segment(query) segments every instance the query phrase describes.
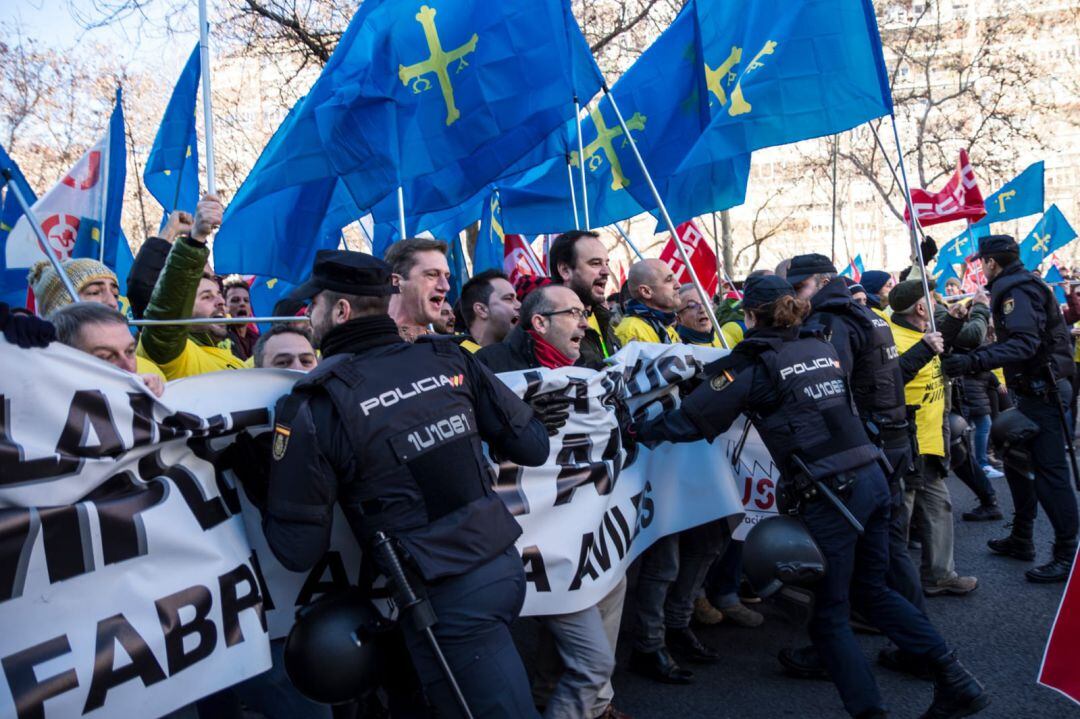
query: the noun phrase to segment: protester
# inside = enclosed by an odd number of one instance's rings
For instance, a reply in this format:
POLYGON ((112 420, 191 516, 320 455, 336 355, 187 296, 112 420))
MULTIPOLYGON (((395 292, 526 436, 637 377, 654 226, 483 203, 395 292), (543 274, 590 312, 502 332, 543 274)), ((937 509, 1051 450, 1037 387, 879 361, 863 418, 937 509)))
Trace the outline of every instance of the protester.
POLYGON ((677 317, 676 332, 684 343, 701 346, 722 347, 721 343, 717 335, 713 330, 712 322, 696 288, 692 283, 682 284, 679 290, 679 308, 676 313, 677 317))
MULTIPOLYGON (((397 274, 385 263, 361 252, 319 251, 310 279, 298 288, 297 295, 310 295, 313 333, 326 361, 279 402, 275 418, 275 448, 267 493, 264 530, 270 548, 286 568, 298 571, 310 569, 328 550, 334 505, 339 503, 364 553, 362 576, 374 578, 374 533, 384 530, 406 557, 414 581, 438 617, 432 629, 474 715, 512 718, 536 716, 524 670, 507 628, 520 609, 525 590, 524 570, 514 542, 522 531, 491 487, 480 440, 511 461, 532 467, 546 461, 550 449, 546 430, 530 409, 469 354, 447 339, 406 343, 388 313, 391 298, 405 281, 434 287, 446 281, 436 262, 421 257, 397 274), (438 440, 437 451, 411 451, 405 435, 440 420, 466 429, 438 440), (375 398, 441 375, 463 377, 385 405, 375 398), (424 264, 432 270, 421 277, 409 271, 424 264)), ((410 621, 399 623, 417 672, 432 705, 449 712, 456 701, 422 632, 410 621)), ((405 312, 418 313, 418 305, 437 310, 435 303, 415 301, 435 294, 413 287, 405 312)), ((431 248, 414 254, 435 254, 431 248)))
POLYGON ((888 272, 877 270, 866 270, 861 275, 860 283, 866 291, 868 306, 882 314, 889 305, 888 300, 890 292, 896 283, 888 272))
POLYGON ((127 319, 113 308, 101 303, 79 302, 65 305, 53 311, 48 318, 55 328, 57 340, 61 343, 92 355, 124 371, 138 376, 142 383, 158 398, 163 394, 165 385, 163 376, 159 373, 140 373, 136 361, 136 343, 128 328, 127 319))
POLYGON ((192 229, 194 218, 190 213, 174 209, 169 215, 165 226, 161 231, 159 236, 151 236, 140 246, 128 275, 126 289, 133 317, 142 319, 150 298, 176 237, 189 235, 192 229))
POLYGON ((637 426, 638 440, 650 446, 659 442, 713 439, 745 412, 751 418, 783 475, 779 489, 785 508, 795 508, 826 558, 827 570, 817 589, 809 632, 852 717, 885 717, 885 705, 848 620, 852 600, 861 605, 870 619, 911 656, 923 657, 935 676, 934 700, 926 716, 967 716, 990 703, 979 683, 960 663, 925 615, 886 585, 885 577, 888 553, 889 493, 879 461, 880 452, 870 443, 855 412, 837 356, 829 344, 815 337, 799 338, 798 328, 809 309, 808 301, 795 299, 793 287, 778 276, 749 280, 745 286, 744 304, 749 332, 737 350, 710 367, 710 378, 685 398, 680 408, 662 414, 637 426), (846 505, 863 527, 862 534, 817 492, 809 495, 801 486, 817 481, 846 497, 846 505), (786 373, 781 370, 795 363, 817 368, 816 372, 786 373), (808 391, 834 380, 841 394, 808 391))
POLYGON ((921 279, 909 279, 895 286, 888 295, 892 314, 889 320, 897 348, 901 354, 901 368, 904 372, 906 402, 915 408, 915 420, 918 451, 915 470, 905 477, 905 503, 908 518, 920 526, 922 533, 921 573, 924 592, 930 597, 944 594, 963 595, 971 592, 979 585, 976 577, 958 575, 955 569, 952 502, 945 480, 949 468, 946 460, 947 434, 946 391, 940 358, 935 357, 927 362, 907 351, 923 342, 938 353, 953 340, 961 325, 959 321, 938 327, 943 336, 932 343, 924 338, 929 328, 929 313, 921 279))
POLYGON ((584 306, 577 294, 562 285, 548 285, 531 291, 521 306, 521 320, 501 342, 486 346, 477 352, 477 358, 494 372, 505 372, 528 368, 543 367, 554 369, 580 363, 583 345, 588 326, 584 306))
POLYGON ((588 312, 586 334, 581 344, 580 365, 590 367, 601 367, 605 359, 618 351, 619 347, 610 312, 606 307, 605 294, 610 274, 608 252, 596 232, 575 230, 560 234, 549 248, 548 260, 553 281, 566 286, 575 292, 588 312))
POLYGON ((385 260, 391 267, 394 274, 394 282, 401 292, 391 297, 390 316, 397 323, 402 337, 411 343, 421 336, 432 333, 432 326, 441 321, 443 304, 450 289, 450 272, 446 257, 447 245, 443 241, 419 238, 409 238, 395 242, 387 251, 385 260))
POLYGON ((465 329, 472 343, 479 347, 483 347, 503 341, 513 328, 518 324, 521 305, 514 288, 503 271, 492 269, 478 273, 466 282, 462 290, 460 307, 465 329))
MULTIPOLYGON (((254 317, 254 312, 251 303, 249 283, 240 276, 233 275, 226 278, 222 283, 228 316, 236 318, 243 317, 254 317)), ((259 337, 259 330, 253 323, 244 325, 229 325, 228 330, 228 335, 233 353, 242 360, 248 360, 252 355, 254 346, 259 337)))
POLYGON ((314 369, 318 362, 318 357, 312 344, 312 334, 310 328, 296 328, 292 323, 276 324, 260 335, 253 349, 254 368, 268 367, 282 369, 292 369, 306 372, 314 369))
POLYGON ((456 324, 456 317, 453 307, 448 300, 444 298, 440 310, 439 319, 432 323, 432 328, 436 334, 445 335, 453 335, 456 324))
POLYGON ((674 327, 679 301, 678 282, 672 269, 660 259, 647 259, 635 263, 631 266, 627 280, 630 298, 625 307, 625 316, 615 328, 615 336, 622 346, 634 341, 669 344, 681 342, 679 336, 674 327))
POLYGON ((945 282, 945 294, 947 297, 951 297, 959 295, 963 293, 961 283, 959 279, 955 277, 950 277, 945 282))
POLYGON ((860 283, 850 278, 845 277, 844 281, 853 300, 859 304, 866 306, 868 301, 866 290, 860 283))
MULTIPOLYGON (((198 204, 190 236, 178 237, 172 245, 164 267, 158 279, 145 312, 146 319, 173 320, 189 318, 210 319, 225 317, 225 302, 218 277, 204 271, 210 251, 205 242, 220 223, 224 208, 216 196, 207 194, 198 204)), ((190 326, 171 324, 145 327, 139 336, 138 353, 156 363, 169 380, 226 369, 240 369, 245 364, 232 352, 226 325, 210 323, 190 326)))

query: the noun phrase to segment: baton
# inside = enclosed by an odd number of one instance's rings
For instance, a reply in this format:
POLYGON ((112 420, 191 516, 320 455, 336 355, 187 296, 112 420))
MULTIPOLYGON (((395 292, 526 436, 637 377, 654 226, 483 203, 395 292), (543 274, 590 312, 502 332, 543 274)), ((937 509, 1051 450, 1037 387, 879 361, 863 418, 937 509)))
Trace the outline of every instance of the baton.
MULTIPOLYGON (((819 480, 815 479, 810 479, 813 485, 840 513, 844 518, 855 530, 860 535, 864 534, 864 527, 832 490, 819 480)), ((813 476, 809 471, 804 462, 797 455, 792 455, 791 459, 795 462, 806 477, 810 478, 813 476)))
POLYGON ((142 327, 178 325, 244 324, 274 323, 297 322, 311 322, 310 316, 304 315, 297 315, 295 316, 244 317, 194 318, 164 319, 145 319, 129 320, 129 326, 142 327))
POLYGON ((385 533, 379 531, 374 534, 374 550, 382 565, 390 574, 389 579, 400 597, 404 600, 401 609, 403 616, 408 610, 410 619, 416 629, 420 630, 425 636, 430 649, 433 653, 447 682, 450 686, 465 719, 474 719, 465 698, 431 628, 436 623, 437 619, 428 601, 417 596, 408 581, 396 552, 389 538, 385 533))
POLYGON ((1070 429, 1066 412, 1058 389, 1057 378, 1051 363, 1047 362, 1046 367, 1051 380, 1051 397, 1055 404, 1065 437, 1075 488, 1080 492, 1080 472, 1078 468, 1073 438, 1073 433, 1070 429))

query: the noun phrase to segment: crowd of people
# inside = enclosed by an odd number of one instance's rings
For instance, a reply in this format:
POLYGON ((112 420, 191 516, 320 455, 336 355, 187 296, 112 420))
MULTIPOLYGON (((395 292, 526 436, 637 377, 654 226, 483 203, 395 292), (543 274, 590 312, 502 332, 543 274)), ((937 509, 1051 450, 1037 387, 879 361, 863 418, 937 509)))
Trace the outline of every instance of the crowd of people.
MULTIPOLYGON (((525 596, 521 560, 513 544, 521 530, 493 491, 481 439, 500 457, 526 466, 544 463, 552 436, 567 420, 566 400, 545 398, 523 403, 492 374, 534 368, 598 367, 629 342, 729 347, 677 410, 645 422, 620 415, 625 444, 712 440, 742 414, 750 417, 781 471, 780 511, 798 515, 827 561, 809 624, 810 644, 781 651, 780 662, 794 677, 831 677, 852 717, 885 717, 886 707, 851 625, 875 626, 895 643, 877 658, 883 666, 935 682, 934 700, 925 717, 961 717, 985 708, 988 696, 927 616, 927 597, 969 595, 980 583, 955 565, 953 505, 945 476, 954 472, 978 502, 961 516, 964 521, 1003 520, 994 481, 1006 478, 1015 509, 1010 533, 989 543, 990 552, 1032 562, 1036 505, 1041 505, 1056 533, 1052 556, 1025 572, 1030 582, 1063 583, 1076 553, 1077 513, 1065 451, 1076 398, 1071 325, 1080 320, 1080 291, 1070 292, 1064 314, 1047 286, 1022 267, 1013 238, 995 235, 979 241, 989 288, 967 295, 951 279, 927 297, 918 264, 897 278, 885 271, 865 271, 858 282, 840 276, 828 257, 807 253, 750 274, 732 296, 713 298, 714 326, 706 303, 660 259, 638 261, 613 295, 606 246, 596 231, 566 231, 550 245, 547 276, 526 276, 515 285, 499 270, 482 271, 466 281, 454 306, 444 241, 408 238, 392 245, 383 261, 354 251, 320 251, 308 280, 270 311, 299 319, 267 328, 214 322, 215 318, 257 316, 246 282, 213 274, 207 240, 221 221, 223 206, 208 194, 193 215, 174 211, 161 235, 143 243, 126 283, 132 316, 153 320, 205 319, 201 325, 155 324, 133 334, 120 307, 118 277, 95 259, 67 260, 62 266, 81 300, 74 303, 50 262, 38 263, 29 276, 39 318, 5 308, 0 317, 7 338, 27 348, 59 341, 136 375, 157 396, 167 381, 207 372, 269 366, 310 373, 278 404, 275 431, 287 439, 248 492, 262 506, 267 542, 286 568, 306 570, 327 550, 333 505, 338 502, 363 547, 381 530, 394 538, 439 617, 434 627, 475 717, 627 717, 615 703, 615 650, 624 621, 632 644, 628 669, 657 683, 692 684, 692 664, 719 662, 721 654, 698 637, 693 627, 724 622, 755 628, 765 621, 743 571, 743 549, 722 519, 662 538, 641 554, 632 587, 625 577, 595 605, 574 613, 539 617, 533 676, 527 676, 509 630, 525 596), (418 377, 465 376, 461 385, 386 408, 377 399, 418 377), (414 452, 397 435, 444 417, 462 429, 414 452), (846 514, 821 498, 827 493, 846 505, 846 514)), ((179 711, 176 716, 236 716, 241 703, 270 717, 358 716, 373 705, 329 708, 300 697, 281 672, 277 641, 275 670, 179 711)), ((404 638, 422 693, 403 685, 384 687, 392 716, 456 715, 456 700, 420 635, 405 622, 404 638)))

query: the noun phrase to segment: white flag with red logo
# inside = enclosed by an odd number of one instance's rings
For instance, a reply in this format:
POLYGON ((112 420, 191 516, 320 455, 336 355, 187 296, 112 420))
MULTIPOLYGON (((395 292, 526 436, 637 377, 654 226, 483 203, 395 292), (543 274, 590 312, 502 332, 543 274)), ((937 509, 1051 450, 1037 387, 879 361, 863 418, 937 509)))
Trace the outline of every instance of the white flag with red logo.
MULTIPOLYGON (((717 258, 703 234, 692 220, 679 225, 676 229, 691 264, 708 295, 714 295, 718 287, 717 258)), ((658 257, 672 268, 680 284, 692 282, 690 274, 675 244, 675 238, 671 236, 658 257)))
MULTIPOLYGON (((918 188, 911 188, 911 199, 920 225, 924 227, 955 220, 977 221, 986 215, 984 200, 978 185, 966 150, 961 150, 956 170, 942 190, 937 193, 918 188)), ((910 212, 905 208, 905 221, 910 223, 910 212)))
POLYGON ((1038 682, 1063 694, 1075 702, 1080 703, 1080 582, 1077 578, 1075 561, 1046 646, 1038 678, 1038 682))
POLYGON ((973 293, 983 290, 987 282, 982 265, 981 260, 976 258, 966 262, 964 275, 962 279, 962 288, 964 293, 973 293))
POLYGON ((504 239, 504 270, 508 276, 511 283, 516 285, 519 278, 526 275, 546 275, 542 264, 529 243, 522 234, 505 234, 504 239))
MULTIPOLYGON (((47 237, 51 251, 62 261, 77 256, 97 255, 97 252, 76 250, 96 244, 100 241, 102 215, 104 214, 108 137, 108 132, 84 154, 65 177, 33 204, 32 209, 47 237)), ((27 218, 23 215, 15 224, 8 237, 5 250, 6 267, 10 269, 31 266, 45 257, 27 218)))

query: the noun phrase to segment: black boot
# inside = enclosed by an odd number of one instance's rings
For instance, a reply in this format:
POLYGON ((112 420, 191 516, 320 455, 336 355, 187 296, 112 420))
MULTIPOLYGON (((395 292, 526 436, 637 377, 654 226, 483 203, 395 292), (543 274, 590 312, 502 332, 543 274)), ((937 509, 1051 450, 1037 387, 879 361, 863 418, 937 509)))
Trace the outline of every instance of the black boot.
POLYGON ((629 665, 630 671, 655 681, 671 684, 689 684, 693 682, 693 671, 681 668, 665 647, 652 652, 633 651, 629 665))
POLYGON ((963 513, 961 518, 965 521, 994 521, 1003 519, 1003 515, 995 499, 988 503, 982 503, 972 511, 963 513))
POLYGON ((684 628, 667 628, 666 633, 666 643, 669 648, 689 661, 697 663, 714 663, 720 660, 720 652, 715 649, 704 644, 688 626, 684 628))
POLYGON ((1035 549, 1034 544, 1030 537, 1023 538, 1010 534, 1009 536, 999 539, 992 539, 987 542, 988 546, 994 553, 1026 561, 1033 561, 1035 558, 1035 549))
POLYGON ((778 659, 788 674, 796 678, 809 679, 829 679, 827 672, 820 658, 818 651, 812 646, 792 649, 786 648, 781 650, 778 655, 778 659))
POLYGON ((890 646, 880 650, 878 657, 879 664, 893 671, 906 674, 925 681, 933 680, 933 674, 926 657, 913 655, 897 647, 890 646))
POLYGON ((920 719, 952 719, 969 716, 978 712, 990 704, 990 699, 979 682, 956 658, 955 653, 950 653, 943 658, 930 663, 934 678, 934 698, 932 704, 920 719))
POLYGON ((1076 543, 1054 544, 1053 559, 1046 564, 1036 567, 1025 572, 1027 579, 1034 583, 1060 583, 1067 580, 1071 570, 1073 559, 1076 553, 1076 543))

